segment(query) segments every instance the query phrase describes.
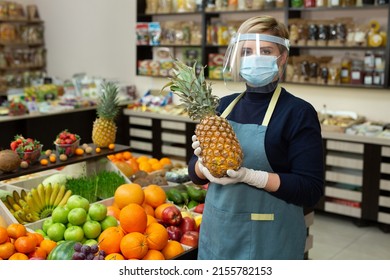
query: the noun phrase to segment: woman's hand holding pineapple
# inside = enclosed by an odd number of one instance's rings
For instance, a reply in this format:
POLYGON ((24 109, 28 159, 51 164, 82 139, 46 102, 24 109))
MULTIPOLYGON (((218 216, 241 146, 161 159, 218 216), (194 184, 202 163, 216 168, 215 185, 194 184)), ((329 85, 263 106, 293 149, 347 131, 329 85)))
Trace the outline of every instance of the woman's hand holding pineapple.
POLYGON ((207 179, 211 182, 223 185, 234 184, 242 182, 260 189, 265 188, 268 181, 268 172, 257 170, 250 169, 243 167, 240 168, 236 171, 231 169, 227 170, 227 176, 219 178, 214 177, 206 167, 202 163, 200 143, 197 139, 196 135, 192 135, 192 148, 194 149, 194 153, 198 158, 197 166, 198 176, 201 175, 200 177, 203 177, 207 179))

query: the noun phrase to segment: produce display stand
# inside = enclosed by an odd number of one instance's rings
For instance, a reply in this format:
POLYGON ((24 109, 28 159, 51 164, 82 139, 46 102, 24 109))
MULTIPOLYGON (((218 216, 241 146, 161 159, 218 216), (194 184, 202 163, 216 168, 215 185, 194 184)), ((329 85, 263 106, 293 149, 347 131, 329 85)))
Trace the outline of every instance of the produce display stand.
MULTIPOLYGON (((14 172, 6 173, 0 173, 0 183, 4 180, 12 179, 18 177, 48 170, 55 169, 59 169, 67 165, 68 165, 102 157, 105 157, 112 154, 125 151, 129 151, 131 147, 123 145, 115 144, 115 149, 102 148, 100 153, 96 153, 95 150, 96 146, 93 144, 87 144, 93 148, 94 152, 90 154, 85 153, 82 155, 74 155, 65 161, 61 161, 57 160, 57 162, 46 165, 45 166, 40 164, 39 161, 25 169, 20 168, 14 172)), ((46 156, 42 155, 41 154, 41 158, 46 156)))

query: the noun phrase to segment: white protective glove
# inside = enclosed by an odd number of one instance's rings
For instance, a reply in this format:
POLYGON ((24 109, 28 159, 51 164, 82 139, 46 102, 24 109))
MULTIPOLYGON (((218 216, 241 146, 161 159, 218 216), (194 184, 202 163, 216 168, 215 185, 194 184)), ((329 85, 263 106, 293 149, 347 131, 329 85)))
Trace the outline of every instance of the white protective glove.
POLYGON ((192 147, 194 150, 194 154, 199 158, 200 158, 201 150, 200 146, 200 142, 197 140, 197 136, 195 135, 193 135, 192 138, 192 147))
POLYGON ((217 178, 213 176, 210 172, 202 163, 202 161, 198 161, 198 165, 199 169, 207 179, 211 182, 218 184, 225 185, 230 184, 234 184, 242 182, 260 189, 264 188, 266 186, 268 179, 268 172, 257 170, 250 169, 243 167, 236 171, 231 169, 227 170, 227 176, 221 178, 217 178))

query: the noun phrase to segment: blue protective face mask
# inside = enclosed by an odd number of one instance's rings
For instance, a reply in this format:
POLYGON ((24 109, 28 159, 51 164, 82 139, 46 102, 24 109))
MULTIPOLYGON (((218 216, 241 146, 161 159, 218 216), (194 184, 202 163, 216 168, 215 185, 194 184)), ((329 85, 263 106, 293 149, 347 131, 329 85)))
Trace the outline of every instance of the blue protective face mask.
POLYGON ((248 56, 241 60, 241 64, 240 73, 241 77, 246 80, 249 85, 255 87, 259 87, 264 86, 272 82, 275 77, 279 72, 279 67, 278 69, 277 61, 278 57, 274 56, 248 56))

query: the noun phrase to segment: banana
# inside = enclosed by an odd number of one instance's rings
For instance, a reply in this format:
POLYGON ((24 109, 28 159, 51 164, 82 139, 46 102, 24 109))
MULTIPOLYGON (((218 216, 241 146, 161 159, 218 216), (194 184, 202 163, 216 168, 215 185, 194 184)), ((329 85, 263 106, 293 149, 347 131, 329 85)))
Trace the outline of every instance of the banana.
POLYGON ((61 185, 60 188, 60 189, 54 203, 53 204, 54 207, 57 207, 62 199, 65 193, 66 188, 65 185, 61 185))
POLYGON ((25 213, 21 210, 17 210, 19 211, 15 211, 14 216, 18 221, 19 223, 24 224, 28 221, 27 220, 25 213))
POLYGON ((15 202, 12 206, 12 207, 14 210, 15 211, 23 211, 22 207, 20 207, 20 205, 16 203, 15 202))
POLYGON ((26 200, 27 193, 25 189, 22 189, 20 195, 23 200, 26 200))
POLYGON ((21 198, 19 194, 16 190, 13 190, 12 194, 15 201, 18 202, 21 198))
POLYGON ((39 212, 40 210, 40 208, 35 204, 35 200, 34 200, 32 195, 31 192, 29 192, 26 197, 26 201, 32 212, 39 212))
POLYGON ((14 200, 13 196, 8 195, 7 194, 6 199, 9 204, 10 206, 11 204, 11 209, 15 203, 16 204, 18 203, 14 200))
POLYGON ((36 188, 32 188, 30 192, 32 197, 34 201, 34 203, 38 209, 42 209, 43 208, 43 204, 42 204, 40 199, 39 196, 38 192, 36 188))
POLYGON ((43 184, 41 183, 40 183, 37 188, 38 193, 41 203, 41 205, 45 206, 45 188, 43 184))
POLYGON ((58 206, 62 206, 66 205, 67 202, 69 198, 72 194, 72 191, 71 190, 67 190, 63 197, 59 203, 58 206))
POLYGON ((60 185, 57 183, 56 182, 52 188, 52 191, 49 202, 50 205, 54 206, 54 203, 57 196, 60 190, 60 185))
POLYGON ((7 199, 3 201, 4 205, 9 209, 7 210, 11 210, 9 211, 13 210, 12 207, 11 203, 10 205, 7 199))
POLYGON ((45 189, 45 205, 47 206, 51 206, 50 203, 50 199, 52 191, 52 186, 50 182, 49 184, 44 187, 45 189))

